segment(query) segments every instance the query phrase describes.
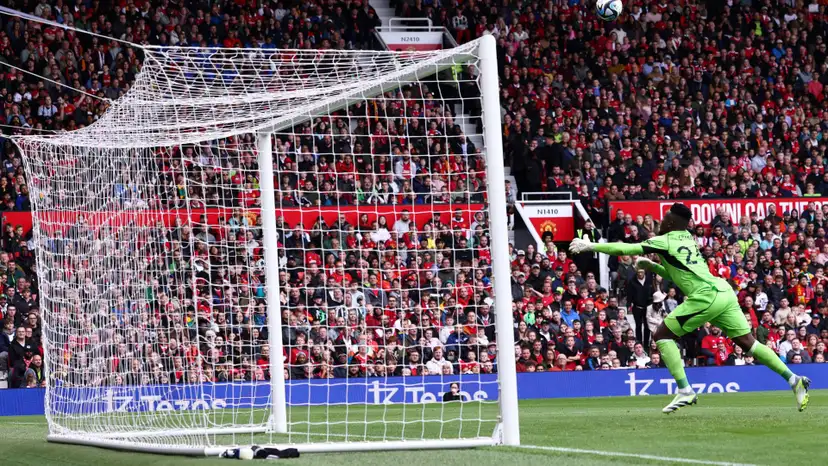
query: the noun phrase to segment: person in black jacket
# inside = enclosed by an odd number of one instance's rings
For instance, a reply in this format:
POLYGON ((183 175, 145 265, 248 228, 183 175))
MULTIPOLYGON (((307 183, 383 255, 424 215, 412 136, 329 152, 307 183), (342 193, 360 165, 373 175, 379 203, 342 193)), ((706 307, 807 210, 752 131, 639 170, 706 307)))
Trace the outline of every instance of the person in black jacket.
MULTIPOLYGON (((593 252, 588 252, 586 253, 578 254, 573 258, 578 268, 585 277, 590 271, 597 276, 599 267, 598 258, 598 254, 593 252)), ((574 237, 581 238, 587 237, 591 242, 596 243, 602 238, 600 231, 597 230, 591 220, 587 220, 585 223, 584 228, 577 229, 574 237)))
POLYGON ((28 316, 32 302, 26 299, 20 291, 15 288, 9 288, 8 292, 9 294, 9 305, 15 307, 17 311, 15 318, 15 326, 18 327, 23 323, 24 319, 28 316))
POLYGON ((458 401, 462 401, 462 397, 460 393, 460 389, 459 384, 455 382, 450 384, 449 391, 445 392, 443 396, 443 401, 445 402, 458 401))
POLYGON ((636 271, 636 276, 631 279, 627 284, 627 302, 628 306, 632 312, 635 322, 636 339, 644 344, 648 344, 649 342, 644 341, 644 331, 647 327, 646 316, 646 309, 652 303, 653 295, 652 274, 640 269, 636 271))
POLYGON ((526 276, 524 272, 520 271, 512 276, 511 283, 512 296, 513 300, 522 300, 524 297, 524 288, 526 284, 526 276))
POLYGON ((783 277, 782 275, 777 275, 774 279, 771 285, 768 287, 767 292, 768 298, 770 303, 774 305, 775 308, 779 308, 781 300, 787 295, 787 290, 784 284, 783 277))
POLYGON ((38 354, 34 354, 31 360, 31 362, 28 368, 24 374, 24 380, 26 380, 31 373, 36 387, 45 387, 45 370, 44 370, 42 357, 38 354))
POLYGON ((608 230, 608 241, 613 242, 620 241, 625 239, 625 232, 624 213, 620 208, 616 212, 616 218, 610 224, 608 230))
POLYGON ((2 331, 0 331, 0 371, 8 371, 10 367, 8 363, 9 352, 10 346, 15 336, 14 329, 14 323, 10 320, 4 320, 2 324, 3 326, 2 331))
POLYGON ((15 339, 10 345, 8 361, 11 372, 9 379, 10 383, 10 388, 18 388, 23 380, 23 377, 27 369, 28 363, 34 355, 36 349, 26 337, 26 330, 23 326, 16 329, 15 339))
POLYGON ((585 366, 584 365, 584 370, 599 370, 601 363, 601 352, 599 346, 591 346, 589 349, 588 355, 585 366))

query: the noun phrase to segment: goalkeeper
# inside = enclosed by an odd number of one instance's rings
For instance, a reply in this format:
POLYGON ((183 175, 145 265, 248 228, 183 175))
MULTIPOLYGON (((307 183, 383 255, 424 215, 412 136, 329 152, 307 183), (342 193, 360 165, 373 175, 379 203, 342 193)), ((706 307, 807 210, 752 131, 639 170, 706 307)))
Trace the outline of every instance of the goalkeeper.
POLYGON ((681 356, 675 340, 708 322, 724 330, 728 336, 748 354, 784 378, 794 391, 799 412, 807 408, 810 379, 795 375, 770 348, 758 342, 751 333, 751 329, 740 307, 736 296, 728 282, 711 274, 692 235, 687 231, 691 216, 690 208, 677 202, 664 217, 658 236, 636 244, 612 243, 596 244, 584 239, 575 238, 570 245, 570 253, 577 254, 593 251, 617 256, 630 255, 657 254, 661 261, 660 265, 642 256, 636 260, 636 268, 652 271, 674 282, 686 297, 685 301, 666 317, 653 336, 663 360, 676 382, 678 389, 675 398, 663 409, 663 413, 671 413, 685 406, 696 404, 698 397, 687 380, 681 356))

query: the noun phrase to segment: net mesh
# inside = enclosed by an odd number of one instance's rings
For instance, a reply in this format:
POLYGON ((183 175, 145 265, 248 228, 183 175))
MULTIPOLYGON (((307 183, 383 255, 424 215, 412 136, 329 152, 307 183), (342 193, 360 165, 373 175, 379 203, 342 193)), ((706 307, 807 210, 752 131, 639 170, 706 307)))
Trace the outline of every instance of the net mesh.
POLYGON ((435 52, 301 51, 147 48, 143 70, 131 91, 94 124, 69 134, 17 137, 29 176, 49 378, 47 413, 51 434, 185 448, 226 445, 477 438, 490 437, 497 423, 497 383, 491 259, 476 42, 452 50, 435 52), (262 229, 259 138, 271 138, 277 214, 275 245, 262 229), (283 360, 287 406, 273 402, 274 370, 282 366, 275 358, 283 360), (268 248, 278 251, 278 287, 267 284, 265 254, 268 248), (276 432, 271 421, 280 410, 287 414, 288 432, 276 432), (282 347, 272 347, 275 331, 281 333, 282 347))

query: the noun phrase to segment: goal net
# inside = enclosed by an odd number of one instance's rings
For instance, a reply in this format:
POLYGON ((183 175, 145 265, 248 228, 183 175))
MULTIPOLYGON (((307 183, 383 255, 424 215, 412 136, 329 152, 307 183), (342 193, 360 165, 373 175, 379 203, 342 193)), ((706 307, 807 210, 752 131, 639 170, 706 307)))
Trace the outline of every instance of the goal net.
POLYGON ((146 48, 144 66, 132 89, 91 126, 67 134, 16 137, 30 181, 48 383, 45 407, 52 441, 156 452, 213 455, 236 445, 296 446, 302 451, 464 447, 519 442, 505 195, 494 39, 488 37, 451 50, 423 52, 146 48))

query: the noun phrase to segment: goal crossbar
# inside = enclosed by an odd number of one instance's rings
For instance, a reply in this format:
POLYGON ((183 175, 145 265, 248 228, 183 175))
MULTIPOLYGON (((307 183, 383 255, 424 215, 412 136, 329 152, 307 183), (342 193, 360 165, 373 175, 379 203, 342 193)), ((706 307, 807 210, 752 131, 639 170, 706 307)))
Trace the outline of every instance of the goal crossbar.
MULTIPOLYGON (((336 95, 318 102, 309 102, 303 108, 284 115, 278 115, 282 110, 277 108, 268 113, 267 109, 256 109, 265 115, 265 121, 258 123, 262 116, 257 116, 252 125, 250 115, 227 119, 222 118, 211 120, 210 125, 217 127, 231 127, 209 132, 209 136, 195 130, 203 126, 205 122, 194 121, 187 126, 182 126, 173 131, 166 125, 142 125, 141 130, 153 132, 152 139, 143 138, 132 132, 112 132, 113 119, 130 120, 129 112, 147 105, 164 107, 169 106, 177 109, 196 108, 221 104, 238 104, 239 96, 233 96, 170 100, 144 100, 139 96, 127 95, 123 97, 125 103, 115 102, 101 120, 74 132, 51 135, 38 134, 14 136, 12 140, 21 145, 34 143, 94 148, 98 147, 103 135, 111 144, 125 149, 190 144, 207 140, 220 139, 243 133, 271 133, 283 130, 308 119, 308 115, 317 114, 323 110, 327 113, 337 112, 356 102, 363 101, 400 87, 401 83, 414 82, 439 73, 473 58, 472 54, 455 52, 448 56, 443 53, 423 61, 405 66, 379 80, 356 84, 341 95, 336 95)), ((266 98, 268 94, 245 95, 244 105, 249 106, 256 103, 265 104, 274 100, 266 98)), ((157 61, 158 57, 148 55, 149 60, 157 61)), ((242 49, 252 53, 259 49, 242 49)), ((405 56, 405 52, 388 52, 405 56)), ((303 93, 293 91, 298 97, 303 93)), ((471 48, 472 44, 467 44, 465 48, 471 48)))
MULTIPOLYGON (((358 101, 368 98, 372 98, 393 89, 398 88, 401 82, 417 81, 446 70, 458 63, 471 57, 467 55, 457 55, 455 61, 447 61, 443 58, 434 60, 433 67, 422 69, 412 66, 394 75, 389 76, 389 80, 367 86, 348 92, 345 97, 339 98, 319 104, 314 110, 326 109, 330 113, 339 111, 358 101)), ((267 125, 254 129, 258 132, 277 132, 289 127, 307 118, 305 115, 299 114, 277 120, 271 125, 267 125)))

